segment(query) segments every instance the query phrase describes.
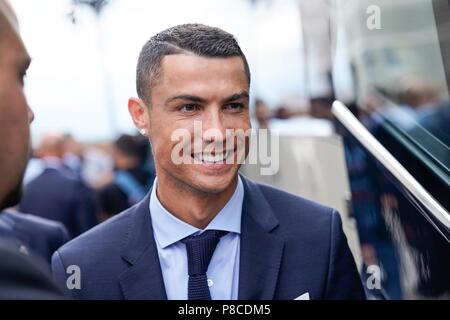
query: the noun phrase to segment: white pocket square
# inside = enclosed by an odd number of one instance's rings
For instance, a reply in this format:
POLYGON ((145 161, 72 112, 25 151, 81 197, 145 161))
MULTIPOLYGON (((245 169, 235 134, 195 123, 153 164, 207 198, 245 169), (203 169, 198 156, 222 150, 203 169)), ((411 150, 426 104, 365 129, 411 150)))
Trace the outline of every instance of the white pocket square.
POLYGON ((294 299, 295 300, 310 300, 309 292, 307 292, 303 294, 294 299))

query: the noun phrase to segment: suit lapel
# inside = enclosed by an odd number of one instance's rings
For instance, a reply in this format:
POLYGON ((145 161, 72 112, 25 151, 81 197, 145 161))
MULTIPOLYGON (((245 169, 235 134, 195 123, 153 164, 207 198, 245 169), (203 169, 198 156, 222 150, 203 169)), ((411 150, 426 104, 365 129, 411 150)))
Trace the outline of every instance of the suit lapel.
POLYGON ((145 299, 154 300, 162 300, 167 299, 156 244, 154 238, 149 211, 149 205, 151 189, 146 197, 135 207, 127 238, 124 242, 124 247, 122 251, 122 258, 129 264, 129 268, 122 273, 119 277, 120 286, 126 300, 141 300, 145 299))
MULTIPOLYGON (((279 224, 264 196, 257 185, 241 176, 244 186, 244 200, 242 212, 242 219, 240 253, 239 287, 238 296, 239 300, 268 300, 273 299, 276 287, 284 246, 284 240, 271 233, 279 224)), ((134 208, 127 238, 124 242, 124 247, 122 251, 122 258, 129 264, 129 268, 118 277, 125 299, 140 299, 163 300, 167 298, 149 212, 150 190, 147 196, 134 208)))
POLYGON ((240 258, 239 289, 238 298, 241 300, 268 300, 273 299, 278 277, 279 270, 283 253, 284 241, 270 232, 278 226, 278 222, 264 196, 257 185, 241 176, 244 186, 244 199, 242 215, 240 258))

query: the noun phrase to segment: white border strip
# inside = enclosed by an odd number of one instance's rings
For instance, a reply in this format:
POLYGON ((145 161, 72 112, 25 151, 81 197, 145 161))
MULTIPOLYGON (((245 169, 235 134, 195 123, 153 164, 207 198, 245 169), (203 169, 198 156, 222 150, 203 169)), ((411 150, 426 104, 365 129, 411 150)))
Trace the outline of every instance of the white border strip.
POLYGON ((382 163, 384 167, 404 185, 408 191, 416 197, 434 216, 437 219, 450 230, 450 215, 422 186, 392 155, 387 149, 382 146, 379 142, 360 122, 349 110, 342 102, 335 100, 332 105, 332 112, 334 115, 376 159, 382 163))

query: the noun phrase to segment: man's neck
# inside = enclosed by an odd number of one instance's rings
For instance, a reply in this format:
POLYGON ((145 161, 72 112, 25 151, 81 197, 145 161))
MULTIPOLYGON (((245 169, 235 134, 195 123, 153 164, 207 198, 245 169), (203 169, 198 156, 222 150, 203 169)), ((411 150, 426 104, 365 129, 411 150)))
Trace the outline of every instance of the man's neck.
POLYGON ((207 193, 196 190, 188 186, 182 186, 180 182, 175 182, 170 178, 158 177, 156 194, 159 200, 166 210, 179 219, 191 225, 200 229, 204 229, 214 218, 226 204, 230 199, 235 191, 237 186, 238 176, 224 191, 217 193, 207 193))

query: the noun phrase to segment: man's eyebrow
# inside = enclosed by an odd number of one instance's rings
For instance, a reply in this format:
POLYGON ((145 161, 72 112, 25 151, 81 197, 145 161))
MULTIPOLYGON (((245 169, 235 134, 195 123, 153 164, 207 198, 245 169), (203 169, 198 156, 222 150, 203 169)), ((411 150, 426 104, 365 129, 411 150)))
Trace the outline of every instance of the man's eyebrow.
POLYGON ((206 100, 200 97, 192 95, 186 94, 181 94, 168 98, 165 103, 166 104, 167 104, 175 100, 189 100, 189 101, 202 103, 206 101, 206 100))
MULTIPOLYGON (((167 104, 175 100, 188 100, 194 102, 203 103, 207 101, 205 99, 198 96, 186 94, 181 94, 168 98, 165 103, 166 104, 167 104)), ((241 91, 243 92, 236 93, 230 96, 225 98, 220 102, 225 103, 226 103, 244 98, 249 98, 249 95, 247 91, 241 91)))
POLYGON ((227 103, 238 100, 244 98, 248 99, 249 97, 249 95, 247 91, 242 91, 242 92, 234 94, 222 100, 222 103, 227 103))

